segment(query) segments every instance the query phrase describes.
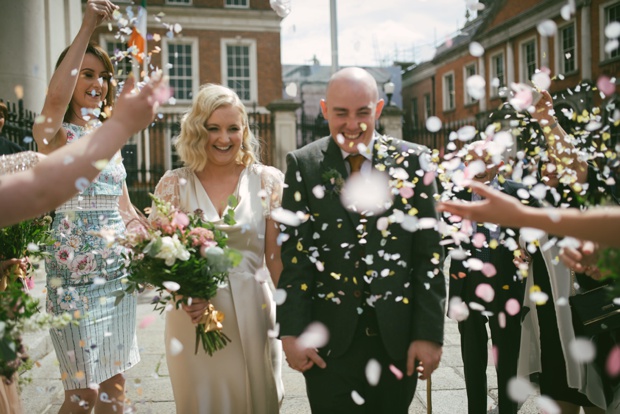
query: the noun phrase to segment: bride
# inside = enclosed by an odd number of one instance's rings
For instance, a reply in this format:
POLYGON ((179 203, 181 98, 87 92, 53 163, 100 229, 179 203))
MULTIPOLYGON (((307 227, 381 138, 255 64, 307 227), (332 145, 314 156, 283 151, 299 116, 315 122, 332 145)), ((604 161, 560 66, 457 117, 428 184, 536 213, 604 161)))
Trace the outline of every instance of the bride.
POLYGON ((211 357, 201 350, 194 355, 195 325, 200 319, 209 302, 193 298, 192 305, 167 312, 165 329, 166 355, 176 405, 177 413, 259 414, 277 413, 283 397, 283 387, 281 379, 281 343, 272 334, 275 323, 275 308, 269 283, 263 278, 265 265, 275 285, 282 269, 277 238, 280 230, 270 216, 271 210, 280 206, 283 173, 274 168, 257 163, 257 141, 250 131, 244 105, 234 91, 219 85, 209 84, 202 87, 189 111, 183 118, 176 148, 186 167, 167 172, 156 187, 155 195, 188 213, 200 208, 206 218, 229 235, 228 246, 243 253, 242 263, 231 271, 228 284, 221 287, 211 303, 225 315, 223 332, 231 339, 230 343, 211 357), (222 219, 229 207, 227 201, 231 194, 237 198, 238 204, 234 209, 236 224, 227 226, 222 219))

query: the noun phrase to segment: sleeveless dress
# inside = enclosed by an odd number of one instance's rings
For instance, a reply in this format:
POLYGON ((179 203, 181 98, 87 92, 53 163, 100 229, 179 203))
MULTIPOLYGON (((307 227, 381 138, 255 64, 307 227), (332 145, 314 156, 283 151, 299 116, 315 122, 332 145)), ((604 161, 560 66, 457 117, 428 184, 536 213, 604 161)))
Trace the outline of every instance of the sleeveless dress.
MULTIPOLYGON (((47 311, 52 314, 73 313, 78 312, 83 317, 77 326, 70 325, 62 329, 51 329, 50 333, 60 366, 61 379, 66 390, 89 388, 89 384, 98 384, 132 367, 140 361, 136 333, 137 295, 127 295, 115 306, 116 297, 124 290, 124 272, 121 267, 123 248, 115 244, 108 246, 106 240, 90 232, 103 230, 119 234, 125 232, 125 225, 118 209, 119 200, 126 174, 120 153, 117 153, 94 181, 86 186, 80 193, 57 209, 52 227, 55 244, 48 249, 49 255, 45 261, 47 276, 47 311)), ((71 124, 62 124, 67 132, 68 145, 88 132, 85 128, 71 124)))
POLYGON ((283 386, 281 378, 281 343, 270 330, 275 328, 275 305, 268 282, 256 280, 264 267, 265 238, 265 220, 272 208, 278 207, 281 199, 282 173, 273 167, 253 165, 241 172, 235 196, 239 202, 235 210, 236 225, 225 225, 196 175, 188 167, 166 172, 157 187, 155 194, 186 212, 202 209, 207 220, 214 222, 218 228, 228 233, 228 245, 242 252, 243 260, 229 275, 229 283, 221 287, 211 302, 217 310, 224 312, 223 331, 232 341, 222 350, 216 351, 212 357, 201 350, 194 354, 195 328, 186 312, 180 309, 167 312, 165 328, 166 357, 178 414, 262 414, 277 413, 283 396, 283 386), (181 352, 170 350, 173 337, 183 345, 181 352))

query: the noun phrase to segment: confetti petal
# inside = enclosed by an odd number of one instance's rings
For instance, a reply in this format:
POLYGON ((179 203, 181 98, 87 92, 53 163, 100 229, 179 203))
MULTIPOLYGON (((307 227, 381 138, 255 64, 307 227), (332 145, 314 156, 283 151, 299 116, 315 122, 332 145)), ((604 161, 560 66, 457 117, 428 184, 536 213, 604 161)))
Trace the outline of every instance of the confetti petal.
POLYGON ((519 377, 514 377, 509 380, 508 387, 508 394, 511 399, 516 402, 521 403, 525 402, 530 395, 536 393, 530 382, 523 378, 519 377))
POLYGON ((368 382, 371 386, 376 386, 379 381, 381 373, 381 366, 378 361, 374 359, 370 359, 367 364, 365 370, 366 377, 368 382))
POLYGON ((596 350, 594 345, 589 339, 581 338, 575 338, 569 345, 569 350, 572 357, 579 363, 589 363, 593 361, 596 355, 596 350))

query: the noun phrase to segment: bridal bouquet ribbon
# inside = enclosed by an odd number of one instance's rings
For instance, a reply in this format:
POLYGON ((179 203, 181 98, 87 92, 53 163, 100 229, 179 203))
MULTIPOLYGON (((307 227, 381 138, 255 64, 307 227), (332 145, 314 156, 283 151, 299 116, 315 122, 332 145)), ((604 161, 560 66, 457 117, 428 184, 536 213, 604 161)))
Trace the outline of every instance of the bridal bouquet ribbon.
MULTIPOLYGON (((117 242, 126 247, 125 266, 127 273, 128 286, 123 293, 132 293, 136 290, 146 286, 153 286, 158 294, 155 299, 155 310, 164 311, 172 304, 178 308, 183 304, 191 304, 192 298, 209 300, 217 294, 218 287, 227 283, 229 271, 240 263, 242 258, 239 252, 227 246, 228 234, 217 229, 214 223, 204 219, 202 210, 197 210, 192 213, 185 213, 151 194, 154 206, 150 221, 143 217, 135 222, 128 223, 128 234, 120 235, 99 234, 104 238, 109 237, 109 243, 117 242)), ((205 352, 212 356, 214 352, 223 348, 231 341, 225 334, 224 316, 210 302, 201 320, 196 326, 196 354, 201 343, 205 352)), ((237 200, 232 196, 228 201, 230 207, 223 218, 223 222, 230 225, 234 224, 234 209, 237 200)), ((122 298, 122 293, 117 299, 117 304, 122 298)))

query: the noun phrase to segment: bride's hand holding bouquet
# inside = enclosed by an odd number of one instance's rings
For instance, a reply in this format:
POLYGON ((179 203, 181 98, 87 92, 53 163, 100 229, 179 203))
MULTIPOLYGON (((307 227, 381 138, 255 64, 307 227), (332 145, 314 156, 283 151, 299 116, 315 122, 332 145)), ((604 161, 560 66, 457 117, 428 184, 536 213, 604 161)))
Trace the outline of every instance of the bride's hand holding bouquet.
MULTIPOLYGON (((230 341, 223 331, 222 322, 224 315, 216 310, 208 300, 216 295, 219 286, 227 282, 228 274, 231 269, 239 264, 242 258, 239 252, 227 246, 227 234, 217 229, 213 223, 204 219, 202 211, 198 210, 187 214, 151 194, 155 210, 150 221, 143 217, 140 220, 142 231, 131 232, 116 241, 128 247, 125 264, 128 275, 128 293, 146 285, 153 285, 158 293, 155 309, 163 312, 171 301, 177 308, 182 305, 195 311, 202 304, 202 308, 206 307, 196 326, 196 353, 200 343, 209 355, 225 346, 230 341)), ((234 224, 234 208, 237 200, 232 197, 228 200, 231 207, 223 219, 226 224, 234 224)), ((193 317, 194 323, 198 319, 193 317)))

